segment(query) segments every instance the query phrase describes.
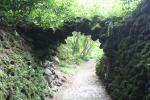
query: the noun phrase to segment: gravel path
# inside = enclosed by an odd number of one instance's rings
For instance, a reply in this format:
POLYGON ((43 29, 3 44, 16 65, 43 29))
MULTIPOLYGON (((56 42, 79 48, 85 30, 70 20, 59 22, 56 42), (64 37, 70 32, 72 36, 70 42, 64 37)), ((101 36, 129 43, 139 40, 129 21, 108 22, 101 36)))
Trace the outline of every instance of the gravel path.
POLYGON ((56 95, 53 99, 50 100, 111 100, 110 98, 106 92, 102 84, 98 78, 95 74, 95 61, 93 60, 88 62, 87 62, 81 65, 78 71, 73 77, 73 78, 70 83, 68 83, 65 85, 64 86, 56 95))

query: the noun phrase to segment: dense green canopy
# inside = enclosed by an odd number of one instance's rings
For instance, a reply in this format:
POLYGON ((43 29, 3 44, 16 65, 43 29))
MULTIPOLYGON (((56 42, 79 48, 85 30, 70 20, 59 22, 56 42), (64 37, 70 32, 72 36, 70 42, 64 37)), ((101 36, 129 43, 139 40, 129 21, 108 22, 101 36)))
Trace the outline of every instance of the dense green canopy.
POLYGON ((51 27, 55 28, 59 27, 63 25, 64 21, 69 20, 70 20, 75 17, 83 17, 90 18, 95 15, 98 15, 104 18, 111 16, 123 16, 128 14, 135 9, 140 0, 95 0, 14 0, 1 0, 0 9, 1 9, 0 16, 0 20, 4 22, 2 23, 9 24, 15 24, 19 22, 24 21, 33 22, 44 27, 51 27))

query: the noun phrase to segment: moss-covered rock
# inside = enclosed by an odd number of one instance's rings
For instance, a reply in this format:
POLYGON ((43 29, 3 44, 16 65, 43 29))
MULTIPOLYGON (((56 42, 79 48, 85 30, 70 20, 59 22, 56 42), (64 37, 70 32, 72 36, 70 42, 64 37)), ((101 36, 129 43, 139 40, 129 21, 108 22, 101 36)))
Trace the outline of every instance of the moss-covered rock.
MULTIPOLYGON (((124 20, 120 21, 118 21, 122 23, 117 26, 113 23, 114 27, 111 30, 109 34, 111 34, 102 45, 106 57, 111 59, 110 70, 110 79, 112 80, 107 81, 107 88, 109 92, 112 96, 114 100, 148 100, 149 98, 149 87, 150 87, 149 83, 150 75, 149 77, 150 70, 149 66, 150 60, 150 45, 149 28, 148 30, 150 18, 149 17, 148 9, 150 9, 150 4, 149 0, 144 0, 142 3, 133 14, 132 16, 124 20)), ((99 65, 97 69, 101 73, 99 70, 105 65, 99 65)), ((107 72, 105 71, 103 75, 97 74, 103 76, 107 72)))
POLYGON ((32 54, 30 53, 31 49, 26 43, 23 38, 20 37, 19 34, 12 30, 4 29, 0 29, 0 49, 1 47, 0 54, 0 100, 40 100, 46 96, 46 93, 48 96, 48 91, 46 90, 48 86, 44 76, 43 75, 44 70, 39 62, 35 60, 32 54))

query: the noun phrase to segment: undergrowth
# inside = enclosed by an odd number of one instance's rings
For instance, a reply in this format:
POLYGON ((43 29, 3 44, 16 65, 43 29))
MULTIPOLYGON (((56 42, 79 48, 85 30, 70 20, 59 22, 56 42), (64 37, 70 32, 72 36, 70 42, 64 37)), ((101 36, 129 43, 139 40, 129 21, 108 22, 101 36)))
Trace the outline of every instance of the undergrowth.
POLYGON ((0 53, 0 100, 42 100, 40 99, 45 98, 46 95, 49 95, 49 91, 45 88, 47 88, 47 83, 44 76, 43 75, 44 71, 41 65, 36 61, 34 59, 29 51, 30 51, 30 47, 24 44, 24 42, 22 38, 18 39, 13 35, 6 31, 2 30, 0 30, 0 37, 2 34, 2 38, 3 40, 0 39, 1 44, 0 47, 1 48, 0 53))
POLYGON ((75 67, 74 66, 76 65, 72 65, 63 61, 60 61, 59 64, 61 72, 62 70, 65 74, 72 75, 75 73, 75 67))

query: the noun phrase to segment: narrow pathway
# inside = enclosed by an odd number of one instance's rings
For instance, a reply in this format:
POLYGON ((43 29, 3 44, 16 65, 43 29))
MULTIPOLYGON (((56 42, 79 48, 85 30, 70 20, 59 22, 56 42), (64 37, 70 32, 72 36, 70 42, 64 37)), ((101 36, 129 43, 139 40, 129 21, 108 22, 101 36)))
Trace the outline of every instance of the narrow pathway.
POLYGON ((62 89, 63 90, 60 90, 52 100, 111 100, 107 93, 106 92, 102 84, 98 78, 95 74, 95 61, 93 60, 88 62, 87 62, 81 65, 78 72, 76 73, 70 83, 66 84, 62 89))

